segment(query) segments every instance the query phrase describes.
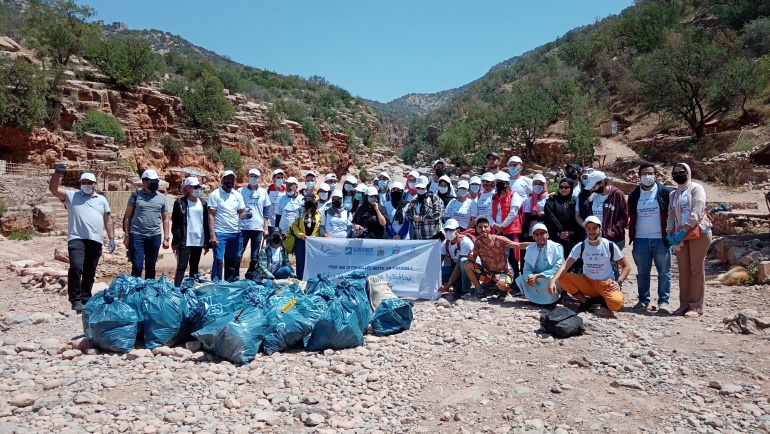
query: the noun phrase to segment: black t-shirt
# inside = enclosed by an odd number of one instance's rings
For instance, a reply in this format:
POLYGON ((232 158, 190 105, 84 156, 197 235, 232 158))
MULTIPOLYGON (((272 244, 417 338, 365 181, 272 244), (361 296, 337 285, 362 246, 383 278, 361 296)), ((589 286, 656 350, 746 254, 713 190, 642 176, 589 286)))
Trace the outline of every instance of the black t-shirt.
MULTIPOLYGON (((364 233, 359 236, 359 238, 367 238, 382 239, 386 238, 386 233, 385 226, 380 224, 378 220, 377 214, 373 207, 362 204, 355 214, 353 221, 354 224, 358 224, 366 229, 364 233)), ((379 207, 380 212, 385 218, 387 222, 388 216, 385 207, 379 204, 375 205, 379 207)))

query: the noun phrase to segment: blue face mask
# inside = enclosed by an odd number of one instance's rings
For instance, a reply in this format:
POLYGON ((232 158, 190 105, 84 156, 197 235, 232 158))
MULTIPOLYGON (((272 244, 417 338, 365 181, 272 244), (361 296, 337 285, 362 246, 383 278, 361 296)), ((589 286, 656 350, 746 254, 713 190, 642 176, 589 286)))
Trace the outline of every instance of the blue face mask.
POLYGON ((355 187, 351 184, 345 184, 344 186, 344 190, 350 192, 348 191, 352 191, 354 188, 355 187))
POLYGON ((587 184, 588 180, 587 179, 585 180, 581 180, 581 184, 583 188, 585 188, 587 184))
POLYGON ((467 196, 468 192, 468 190, 463 188, 464 189, 459 189, 457 190, 457 194, 459 197, 463 197, 467 196))
POLYGON ((335 184, 331 183, 333 184, 328 184, 330 189, 330 191, 335 191, 336 188, 336 184, 335 184))
POLYGON ((514 166, 512 166, 508 168, 508 171, 511 176, 515 176, 518 175, 519 171, 518 167, 514 166))
POLYGON ((360 201, 361 199, 362 201, 363 195, 362 193, 356 193, 354 197, 355 197, 355 199, 360 201))
POLYGON ((376 203, 378 200, 378 198, 376 197, 369 197, 367 198, 369 203, 376 203))
POLYGON ((544 188, 544 186, 540 185, 535 185, 533 186, 533 190, 536 194, 540 194, 543 192, 544 188))
POLYGON ((388 186, 388 181, 386 180, 381 180, 377 182, 380 189, 386 189, 388 186))

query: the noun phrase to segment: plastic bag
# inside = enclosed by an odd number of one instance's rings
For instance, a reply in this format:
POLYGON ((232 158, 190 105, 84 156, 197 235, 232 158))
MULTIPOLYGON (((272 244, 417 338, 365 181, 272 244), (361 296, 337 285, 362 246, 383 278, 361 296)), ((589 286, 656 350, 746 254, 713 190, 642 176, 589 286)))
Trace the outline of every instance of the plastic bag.
POLYGON ((247 364, 254 359, 264 339, 265 318, 260 308, 248 306, 222 317, 193 334, 202 344, 205 349, 212 352, 221 357, 234 363, 247 364))
POLYGON ((316 295, 322 297, 328 302, 330 302, 336 298, 336 284, 327 278, 320 275, 309 278, 307 283, 306 292, 307 295, 316 295))
POLYGON ((364 345, 364 339, 363 335, 371 319, 371 311, 370 304, 366 290, 366 275, 362 273, 353 273, 337 286, 337 297, 315 324, 312 334, 305 342, 305 348, 310 351, 322 351, 326 349, 341 349, 355 347, 364 345))
POLYGON ((413 318, 413 302, 396 298, 383 300, 375 311, 370 324, 372 328, 372 333, 378 336, 386 336, 410 329, 413 318))
POLYGON ((162 346, 172 346, 183 338, 185 319, 187 312, 187 303, 181 292, 170 283, 166 281, 165 275, 156 281, 146 281, 142 303, 142 324, 145 348, 152 349, 162 346))
POLYGON ((264 344, 264 351, 267 355, 290 348, 299 342, 313 330, 313 323, 303 315, 297 305, 305 303, 302 296, 293 295, 289 292, 271 296, 268 300, 266 314, 266 326, 264 344))
POLYGON ((84 329, 86 329, 86 335, 90 338, 94 345, 105 350, 126 353, 131 351, 134 347, 140 320, 136 310, 126 303, 114 297, 112 292, 108 289, 90 299, 84 308, 84 313, 87 308, 89 312, 88 318, 84 318, 84 329))
POLYGON ((377 309, 382 302, 387 299, 392 299, 399 298, 391 291, 389 281, 380 279, 375 276, 368 276, 368 285, 371 307, 373 311, 377 309))
POLYGON ((235 282, 227 282, 223 281, 202 285, 194 289, 197 300, 197 305, 194 310, 189 314, 190 330, 193 333, 201 329, 208 324, 215 322, 222 317, 235 312, 241 308, 247 306, 247 299, 244 295, 246 292, 258 290, 258 286, 264 289, 253 281, 249 280, 240 280, 235 282))

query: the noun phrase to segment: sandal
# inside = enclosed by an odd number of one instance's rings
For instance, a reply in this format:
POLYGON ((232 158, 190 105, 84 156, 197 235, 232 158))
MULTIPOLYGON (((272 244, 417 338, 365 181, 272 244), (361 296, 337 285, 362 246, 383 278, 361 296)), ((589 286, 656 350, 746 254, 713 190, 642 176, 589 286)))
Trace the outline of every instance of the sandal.
POLYGON ((701 312, 694 310, 688 310, 684 315, 685 318, 696 318, 702 316, 702 312, 701 312))

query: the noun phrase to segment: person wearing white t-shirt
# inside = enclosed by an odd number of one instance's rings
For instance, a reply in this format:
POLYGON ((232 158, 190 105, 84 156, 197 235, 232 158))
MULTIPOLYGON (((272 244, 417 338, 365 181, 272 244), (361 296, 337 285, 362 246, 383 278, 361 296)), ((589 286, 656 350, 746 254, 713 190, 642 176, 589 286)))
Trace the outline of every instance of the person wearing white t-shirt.
POLYGON ((341 190, 334 190, 331 199, 329 206, 321 213, 321 227, 320 231, 322 236, 328 238, 347 238, 351 226, 352 216, 352 212, 345 209, 343 203, 343 194, 341 190))
POLYGON ((259 187, 259 183, 261 172, 255 168, 249 171, 248 176, 248 185, 241 187, 239 192, 243 198, 246 208, 246 213, 251 213, 252 217, 248 219, 240 220, 241 241, 239 246, 238 263, 240 264, 247 246, 251 243, 250 258, 249 266, 245 274, 245 279, 250 279, 256 268, 258 259, 259 251, 262 245, 264 237, 268 233, 268 218, 271 204, 267 190, 263 188, 259 187))
POLYGON ((549 283, 549 293, 554 296, 557 292, 556 282, 568 293, 574 297, 581 303, 578 312, 587 311, 594 303, 593 298, 601 299, 610 311, 617 311, 623 307, 625 300, 621 290, 622 283, 626 280, 630 272, 629 263, 617 245, 601 236, 601 221, 595 216, 590 216, 585 219, 585 227, 587 239, 573 248, 567 259, 560 267, 549 283), (566 273, 579 258, 583 260, 583 274, 566 273), (611 263, 616 262, 623 268, 617 280, 611 263))
POLYGON ((484 217, 492 221, 492 206, 494 197, 496 192, 495 187, 495 177, 492 173, 488 172, 482 175, 480 179, 481 181, 481 188, 475 201, 477 206, 477 210, 475 218, 484 217))
POLYGON ((285 176, 285 172, 280 169, 275 169, 272 173, 272 177, 273 183, 267 187, 268 197, 270 201, 269 212, 267 216, 268 220, 268 228, 269 234, 273 232, 277 226, 275 221, 276 217, 276 210, 280 200, 286 193, 286 188, 284 180, 285 176))
POLYGON ((210 247, 210 229, 207 223, 208 207, 207 202, 201 197, 202 187, 197 177, 186 177, 183 183, 182 196, 174 202, 171 220, 171 232, 172 236, 171 247, 177 259, 177 265, 174 278, 174 285, 179 288, 184 281, 185 273, 189 264, 189 277, 199 274, 199 265, 202 254, 207 253, 210 247))
POLYGON ((288 228, 301 214, 304 206, 304 202, 303 197, 298 194, 298 180, 294 177, 289 177, 286 181, 286 194, 279 201, 276 210, 276 226, 284 236, 288 228))
POLYGON ((630 222, 629 227, 629 243, 633 245, 632 256, 637 267, 637 283, 639 300, 633 309, 648 310, 650 303, 651 277, 651 269, 654 262, 657 272, 658 312, 670 314, 669 302, 672 274, 671 269, 672 249, 665 237, 669 203, 671 189, 662 184, 657 182, 657 171, 654 165, 650 163, 644 163, 639 167, 640 185, 628 196, 630 222))
POLYGON ((531 195, 533 188, 533 180, 521 174, 524 168, 522 159, 517 156, 511 156, 508 161, 508 173, 510 177, 509 183, 512 191, 516 193, 523 198, 529 197, 531 195))
POLYGON ((462 232, 475 226, 475 220, 477 213, 477 204, 469 196, 469 185, 468 181, 463 180, 458 182, 457 189, 457 197, 451 200, 444 209, 444 218, 448 220, 453 219, 457 221, 462 232))
POLYGON ((441 251, 442 256, 448 256, 451 260, 451 265, 442 266, 442 284, 439 288, 439 293, 447 293, 453 286, 456 297, 461 297, 470 292, 471 286, 470 279, 464 271, 468 256, 474 247, 474 242, 469 235, 461 236, 457 234, 460 228, 458 221, 450 219, 445 222, 443 231, 446 239, 442 244, 441 251), (455 284, 459 281, 461 284, 459 287, 455 284))
POLYGON ((400 239, 409 239, 410 222, 406 217, 406 211, 409 201, 405 200, 405 187, 401 182, 397 181, 392 183, 390 194, 390 200, 384 203, 387 213, 388 223, 386 226, 386 231, 389 239, 399 240, 400 239))
POLYGON ((222 175, 221 187, 212 192, 209 196, 209 215, 208 219, 210 230, 210 240, 214 253, 214 260, 212 268, 212 279, 221 281, 224 270, 224 280, 231 282, 235 280, 238 275, 240 240, 241 235, 239 225, 239 220, 252 218, 251 214, 245 211, 245 205, 242 195, 234 188, 235 174, 232 170, 226 170, 222 175))

